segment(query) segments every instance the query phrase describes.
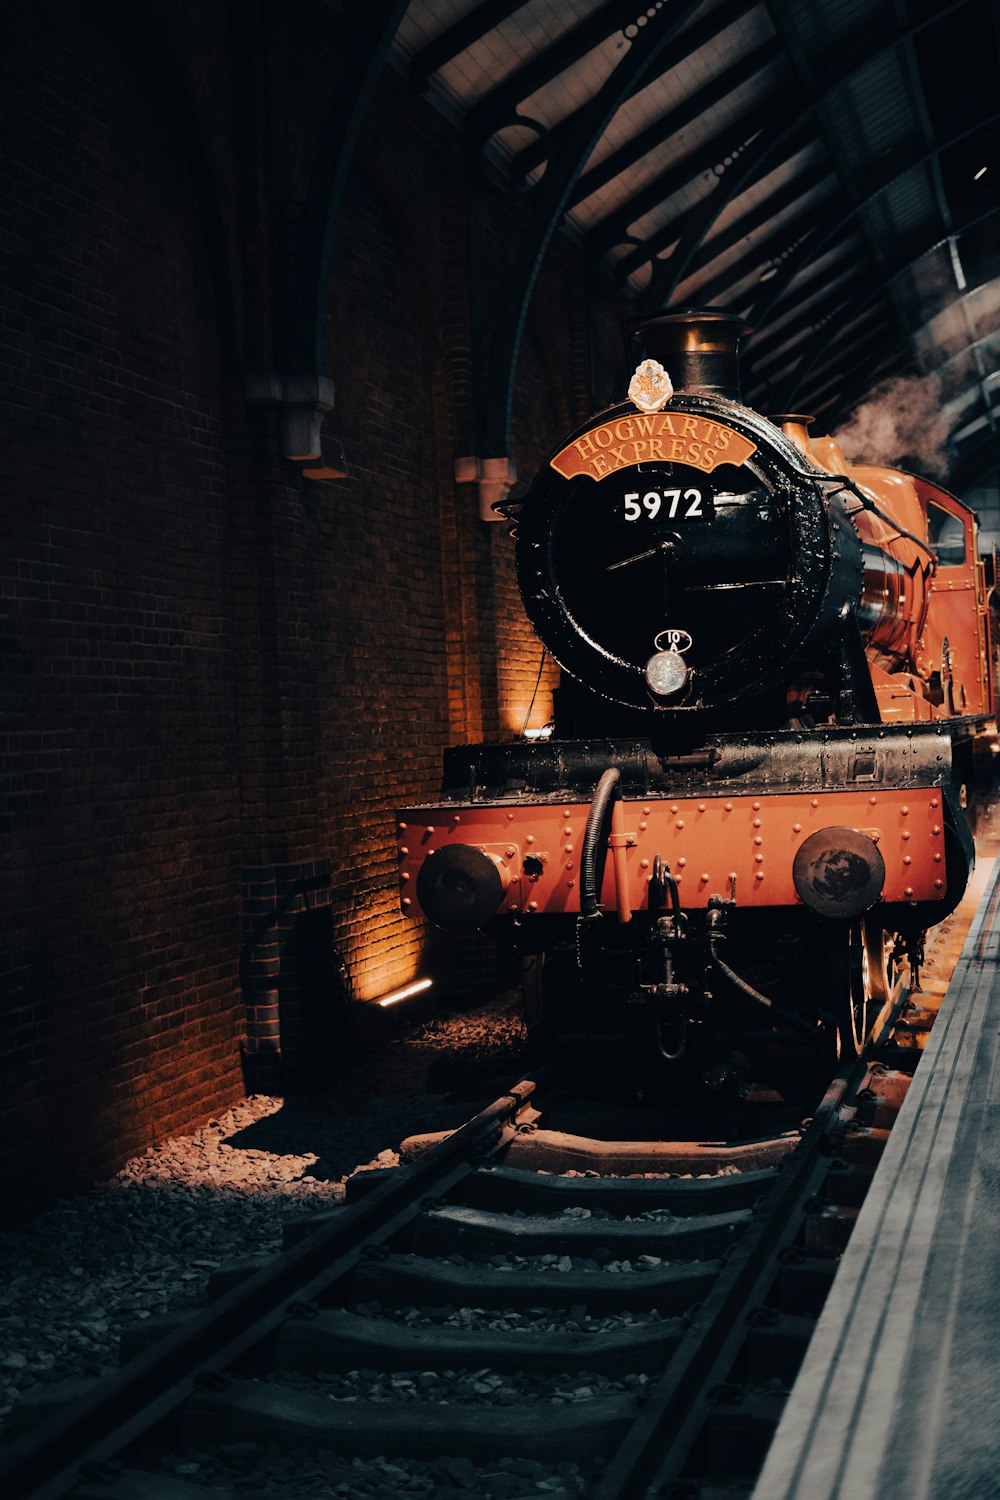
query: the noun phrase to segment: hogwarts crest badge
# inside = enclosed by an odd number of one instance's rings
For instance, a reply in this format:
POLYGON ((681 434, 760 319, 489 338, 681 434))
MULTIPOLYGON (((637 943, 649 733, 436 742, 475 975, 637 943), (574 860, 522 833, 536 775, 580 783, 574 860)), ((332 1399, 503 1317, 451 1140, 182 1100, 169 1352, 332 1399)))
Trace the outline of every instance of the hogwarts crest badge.
POLYGON ((673 386, 665 369, 657 360, 647 359, 640 363, 633 375, 628 388, 629 399, 643 412, 652 413, 661 410, 673 396, 673 386))

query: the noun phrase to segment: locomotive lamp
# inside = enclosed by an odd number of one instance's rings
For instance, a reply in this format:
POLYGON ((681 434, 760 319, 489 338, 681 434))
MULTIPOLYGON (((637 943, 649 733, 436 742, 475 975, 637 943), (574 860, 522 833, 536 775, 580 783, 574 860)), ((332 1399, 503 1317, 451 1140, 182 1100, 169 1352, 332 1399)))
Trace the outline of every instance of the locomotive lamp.
POLYGON ((691 646, 692 638, 688 632, 676 629, 659 633, 654 643, 658 649, 645 665, 645 676, 652 693, 659 698, 674 697, 686 686, 690 678, 690 672, 681 654, 691 646))
POLYGON ((664 650, 656 653, 646 665, 645 672, 646 678, 653 693, 658 697, 671 697, 680 691, 687 683, 689 676, 688 670, 679 653, 673 650, 664 650))

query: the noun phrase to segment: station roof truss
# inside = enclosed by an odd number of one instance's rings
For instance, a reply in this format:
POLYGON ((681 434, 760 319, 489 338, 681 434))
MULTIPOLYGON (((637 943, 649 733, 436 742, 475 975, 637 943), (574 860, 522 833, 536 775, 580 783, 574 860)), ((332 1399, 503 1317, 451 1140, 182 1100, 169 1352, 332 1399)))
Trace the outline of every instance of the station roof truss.
POLYGON ((528 231, 497 321, 484 426, 495 451, 504 451, 520 334, 540 265, 555 232, 572 236, 637 317, 688 307, 716 306, 742 315, 756 331, 744 351, 744 398, 765 413, 812 413, 817 431, 836 431, 876 390, 900 376, 931 401, 951 464, 970 483, 996 464, 1000 396, 1000 10, 999 0, 653 0, 644 6, 628 0, 411 0, 394 33, 392 60, 410 81, 461 124, 475 171, 492 173, 527 206, 528 231))

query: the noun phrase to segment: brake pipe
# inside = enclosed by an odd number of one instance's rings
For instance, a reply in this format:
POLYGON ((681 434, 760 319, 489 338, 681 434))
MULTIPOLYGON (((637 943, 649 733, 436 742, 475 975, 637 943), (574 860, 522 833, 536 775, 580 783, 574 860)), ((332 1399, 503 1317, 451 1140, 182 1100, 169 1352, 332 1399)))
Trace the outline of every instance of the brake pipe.
POLYGON ((616 908, 619 922, 623 924, 630 922, 632 918, 629 890, 626 854, 629 840, 624 828, 624 805, 619 795, 612 804, 610 845, 612 856, 616 895, 616 908))
POLYGON ((718 951, 718 946, 725 938, 720 928, 722 912, 720 908, 713 908, 709 913, 706 929, 709 956, 715 970, 735 992, 768 1012, 776 1021, 780 1021, 810 1036, 816 1036, 815 1026, 801 1017, 779 1005, 749 983, 723 960, 718 951))

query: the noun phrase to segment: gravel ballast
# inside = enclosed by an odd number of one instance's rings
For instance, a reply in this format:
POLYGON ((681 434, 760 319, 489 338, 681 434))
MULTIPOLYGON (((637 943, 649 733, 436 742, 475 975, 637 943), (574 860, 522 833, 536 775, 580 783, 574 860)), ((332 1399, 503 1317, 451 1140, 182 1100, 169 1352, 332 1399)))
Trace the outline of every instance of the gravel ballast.
MULTIPOLYGON (((0 1235, 0 1442, 18 1434, 33 1403, 55 1385, 116 1370, 120 1333, 132 1324, 205 1305, 207 1280, 218 1267, 280 1250, 284 1225, 343 1202, 347 1177, 356 1169, 395 1167, 399 1143, 409 1135, 451 1129, 497 1095, 527 1065, 517 997, 508 996, 474 1013, 403 1025, 397 1035, 359 1054, 331 1091, 306 1097, 251 1096, 186 1136, 163 1140, 129 1161, 114 1178, 48 1212, 20 1230, 0 1235)), ((511 1457, 480 1462, 447 1454, 436 1460, 349 1457, 342 1454, 235 1442, 175 1455, 151 1452, 132 1460, 213 1494, 333 1496, 377 1500, 403 1495, 444 1500, 520 1500, 540 1496, 571 1500, 585 1491, 589 1475, 575 1463, 511 1457)), ((420 1400, 447 1406, 483 1405, 485 1422, 513 1404, 538 1405, 540 1422, 548 1409, 618 1396, 639 1397, 649 1377, 575 1373, 558 1378, 504 1374, 485 1368, 472 1371, 346 1372, 310 1377, 286 1372, 266 1378, 300 1391, 319 1390, 331 1403, 373 1402, 388 1414, 420 1400)), ((550 1309, 400 1308, 369 1305, 356 1310, 403 1323, 536 1335, 555 1325, 550 1309)), ((658 1256, 618 1263, 577 1257, 504 1255, 487 1261, 496 1271, 592 1269, 642 1273, 659 1265, 658 1256)), ((582 1317, 569 1328, 595 1336, 658 1321, 658 1314, 582 1317)), ((568 1208, 568 1217, 591 1216, 589 1209, 568 1208)))
POLYGON ((472 1013, 401 1025, 400 1035, 360 1051, 331 1092, 295 1098, 251 1096, 186 1136, 162 1140, 126 1163, 118 1175, 87 1193, 59 1203, 25 1227, 0 1234, 0 1438, 9 1436, 11 1415, 26 1398, 40 1395, 46 1386, 117 1369, 120 1330, 148 1318, 203 1305, 208 1277, 217 1266, 280 1249, 284 1222, 342 1202, 346 1177, 360 1166, 389 1167, 399 1163, 395 1148, 408 1133, 452 1127, 468 1116, 470 1105, 447 1098, 448 1088, 520 1066, 521 1024, 515 997, 509 995, 472 1013))

